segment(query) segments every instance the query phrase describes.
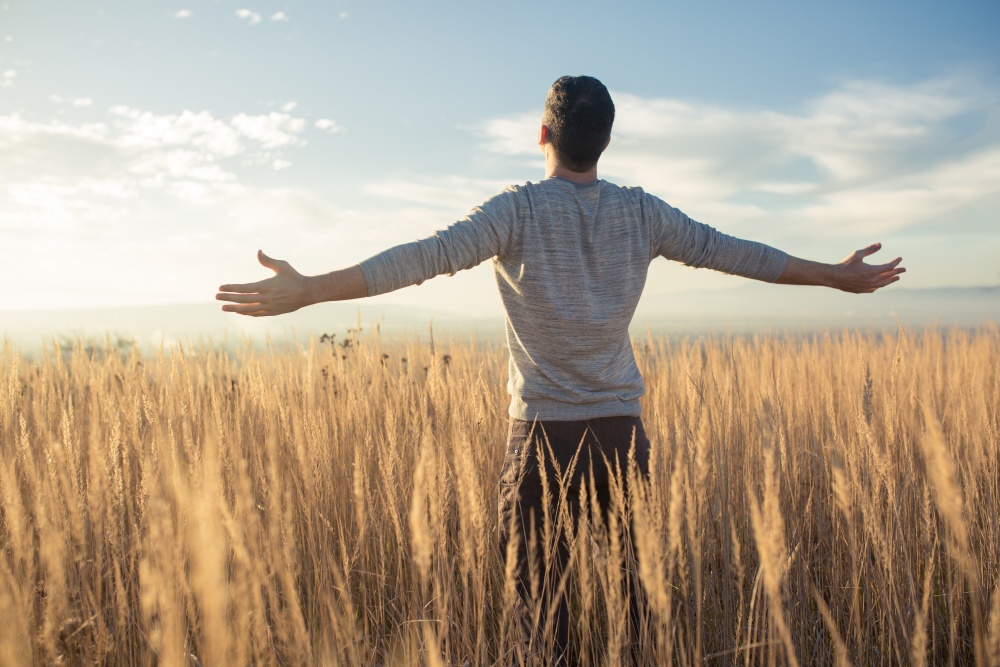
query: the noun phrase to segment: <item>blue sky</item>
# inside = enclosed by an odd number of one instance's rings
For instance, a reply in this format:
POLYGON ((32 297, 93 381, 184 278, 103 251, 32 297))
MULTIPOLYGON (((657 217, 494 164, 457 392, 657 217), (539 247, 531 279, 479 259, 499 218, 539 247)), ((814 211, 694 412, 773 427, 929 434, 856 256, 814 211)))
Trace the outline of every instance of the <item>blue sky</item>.
MULTIPOLYGON (((762 240, 809 259, 833 261, 872 241, 883 241, 887 260, 903 254, 909 271, 902 286, 984 285, 1000 283, 1000 4, 840 3, 819 7, 796 3, 690 3, 272 2, 0 2, 0 310, 211 301, 217 284, 265 277, 254 256, 258 247, 312 274, 350 265, 392 244, 429 235, 508 183, 540 179, 544 168, 534 140, 546 89, 560 74, 594 74, 610 87, 619 112, 612 143, 600 165, 600 176, 625 185, 641 185, 697 219, 739 236, 762 240)), ((488 265, 379 298, 386 302, 481 315, 500 311, 488 265)), ((649 275, 657 293, 732 287, 740 280, 657 262, 649 275)))

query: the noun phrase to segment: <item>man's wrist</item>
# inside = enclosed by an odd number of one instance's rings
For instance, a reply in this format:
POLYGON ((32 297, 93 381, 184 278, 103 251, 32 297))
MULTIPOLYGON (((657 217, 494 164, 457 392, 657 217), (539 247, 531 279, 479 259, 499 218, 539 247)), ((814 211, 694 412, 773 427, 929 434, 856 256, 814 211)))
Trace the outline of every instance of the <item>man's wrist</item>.
POLYGON ((322 302, 347 300, 361 298, 368 296, 368 289, 365 277, 359 266, 355 266, 316 276, 303 276, 305 281, 303 292, 307 301, 305 305, 309 305, 322 302))
POLYGON ((835 288, 837 281, 836 268, 834 265, 823 263, 817 263, 815 272, 816 278, 815 284, 819 286, 830 287, 835 288))
POLYGON ((303 276, 304 282, 304 301, 303 306, 312 305, 326 300, 323 294, 323 276, 303 276))
POLYGON ((842 289, 842 272, 843 268, 838 264, 825 264, 823 273, 824 277, 824 286, 836 289, 842 289))
POLYGON ((823 286, 838 289, 843 289, 843 275, 844 267, 839 264, 830 264, 812 261, 789 256, 783 273, 776 282, 780 284, 823 286))

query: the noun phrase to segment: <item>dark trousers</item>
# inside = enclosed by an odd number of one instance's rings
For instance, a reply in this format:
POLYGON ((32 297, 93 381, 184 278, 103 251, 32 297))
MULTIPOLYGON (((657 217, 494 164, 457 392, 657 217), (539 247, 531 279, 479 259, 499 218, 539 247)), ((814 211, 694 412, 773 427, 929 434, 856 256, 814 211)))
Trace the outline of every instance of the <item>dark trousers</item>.
MULTIPOLYGON (((563 580, 570 557, 565 529, 551 532, 547 543, 544 531, 546 511, 553 529, 567 518, 574 533, 582 513, 596 521, 592 511, 595 496, 600 518, 606 527, 612 506, 613 486, 616 476, 627 497, 628 456, 634 442, 634 463, 640 476, 648 477, 649 445, 640 417, 611 417, 581 421, 510 421, 506 455, 501 472, 498 502, 500 550, 505 563, 513 558, 516 599, 512 600, 522 653, 514 655, 514 663, 544 661, 548 648, 540 645, 540 638, 548 636, 554 640, 552 664, 573 664, 578 657, 574 648, 579 642, 571 639, 568 595, 571 582, 563 580), (581 504, 581 491, 586 485, 587 501, 581 504), (560 519, 560 505, 565 508, 560 519)), ((625 575, 623 580, 628 588, 632 642, 638 641, 639 580, 625 575)), ((627 522, 619 527, 627 555, 631 559, 630 526, 627 522)))

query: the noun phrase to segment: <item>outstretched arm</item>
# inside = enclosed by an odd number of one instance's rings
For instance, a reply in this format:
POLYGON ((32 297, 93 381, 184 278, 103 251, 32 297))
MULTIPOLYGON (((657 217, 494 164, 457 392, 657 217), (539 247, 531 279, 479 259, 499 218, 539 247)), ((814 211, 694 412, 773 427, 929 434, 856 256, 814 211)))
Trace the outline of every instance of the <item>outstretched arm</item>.
POLYGON ((303 276, 286 261, 273 259, 258 250, 258 259, 262 265, 274 271, 273 277, 253 283, 221 285, 215 299, 232 303, 222 306, 224 311, 257 317, 278 315, 291 312, 316 303, 360 298, 368 295, 368 289, 364 274, 358 265, 318 276, 303 276))
POLYGON ((697 222, 655 197, 648 195, 645 202, 654 215, 653 220, 659 224, 657 241, 654 250, 657 254, 696 268, 708 268, 753 279, 782 284, 826 286, 853 293, 870 293, 897 281, 905 269, 899 266, 901 257, 882 265, 864 264, 864 259, 881 249, 881 243, 876 243, 855 252, 837 264, 828 264, 799 259, 764 244, 736 238, 720 232, 707 225, 697 222))
POLYGON ((317 276, 303 276, 287 262, 270 258, 258 250, 258 261, 275 272, 273 277, 253 283, 222 285, 215 299, 233 303, 222 307, 224 311, 251 316, 271 316, 292 312, 314 303, 354 299, 386 293, 412 285, 445 273, 454 275, 457 271, 470 268, 498 254, 507 244, 513 222, 517 218, 516 192, 509 188, 475 208, 463 219, 425 239, 393 247, 349 268, 317 276))
POLYGON ((865 264, 863 260, 881 249, 881 243, 876 243, 856 251, 837 264, 827 264, 805 260, 789 256, 784 271, 776 282, 781 284, 826 286, 852 293, 871 293, 896 281, 907 270, 900 266, 901 258, 897 258, 886 264, 876 265, 865 264))

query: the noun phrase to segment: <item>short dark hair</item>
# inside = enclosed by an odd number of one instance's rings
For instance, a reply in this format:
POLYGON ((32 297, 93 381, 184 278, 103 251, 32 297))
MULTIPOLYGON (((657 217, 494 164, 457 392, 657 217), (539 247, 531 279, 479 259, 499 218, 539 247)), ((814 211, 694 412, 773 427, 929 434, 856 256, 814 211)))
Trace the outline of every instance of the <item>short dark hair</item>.
POLYGON ((596 164, 610 137, 615 111, 614 105, 607 89, 598 79, 588 76, 563 76, 554 82, 547 94, 542 121, 548 131, 548 137, 562 165, 573 171, 585 172, 596 164))

